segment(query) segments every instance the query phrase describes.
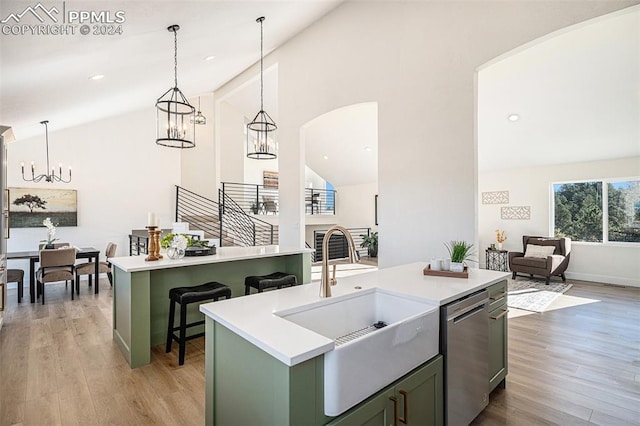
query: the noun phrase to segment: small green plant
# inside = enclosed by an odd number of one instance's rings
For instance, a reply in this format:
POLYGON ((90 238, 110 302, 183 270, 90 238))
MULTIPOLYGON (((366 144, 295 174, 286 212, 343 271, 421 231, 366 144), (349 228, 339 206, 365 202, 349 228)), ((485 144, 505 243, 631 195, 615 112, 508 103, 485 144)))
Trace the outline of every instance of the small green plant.
POLYGON ((471 261, 476 262, 470 257, 473 256, 472 247, 473 249, 473 244, 462 241, 453 240, 448 243, 444 243, 448 250, 450 255, 451 261, 457 263, 462 263, 467 261, 471 261))
POLYGON ((362 241, 360 247, 368 249, 369 255, 371 257, 377 257, 378 247, 378 232, 371 232, 369 235, 361 234, 362 241))

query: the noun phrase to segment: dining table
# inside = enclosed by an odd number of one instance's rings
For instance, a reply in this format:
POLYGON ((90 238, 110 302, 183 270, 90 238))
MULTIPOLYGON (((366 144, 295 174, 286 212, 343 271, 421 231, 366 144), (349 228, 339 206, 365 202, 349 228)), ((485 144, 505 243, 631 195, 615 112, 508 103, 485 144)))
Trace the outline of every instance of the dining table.
MULTIPOLYGON (((29 287, 30 289, 30 302, 35 303, 36 296, 35 285, 35 266, 38 261, 39 263, 40 252, 36 250, 32 251, 12 252, 7 253, 7 260, 11 260, 28 259, 30 263, 29 287)), ((94 271, 95 280, 94 293, 99 295, 99 262, 100 250, 90 247, 76 248, 76 259, 88 259, 89 262, 95 261, 95 273, 94 271)), ((89 285, 92 286, 92 275, 89 275, 89 285)), ((21 303, 20 296, 18 302, 21 303)))

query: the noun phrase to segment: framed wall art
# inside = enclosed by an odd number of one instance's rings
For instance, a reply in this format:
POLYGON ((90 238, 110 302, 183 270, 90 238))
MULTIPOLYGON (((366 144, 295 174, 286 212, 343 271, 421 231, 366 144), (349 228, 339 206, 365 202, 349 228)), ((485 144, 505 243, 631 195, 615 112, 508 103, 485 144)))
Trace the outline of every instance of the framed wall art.
POLYGON ((9 188, 10 219, 9 223, 11 228, 43 227, 43 220, 49 217, 54 224, 59 227, 66 227, 77 226, 77 190, 59 189, 21 188, 9 188))

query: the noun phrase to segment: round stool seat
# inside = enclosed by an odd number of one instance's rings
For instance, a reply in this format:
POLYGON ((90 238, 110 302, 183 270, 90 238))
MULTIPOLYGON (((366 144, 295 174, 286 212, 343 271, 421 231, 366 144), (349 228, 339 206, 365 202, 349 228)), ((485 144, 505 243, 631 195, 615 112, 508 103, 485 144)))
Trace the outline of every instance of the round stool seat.
POLYGON ((297 279, 296 275, 280 272, 276 272, 271 274, 262 276, 249 276, 245 278, 245 295, 249 295, 251 286, 261 292, 265 289, 275 287, 279 289, 285 286, 297 285, 297 279))
POLYGON ((212 299, 217 300, 221 297, 231 298, 231 289, 226 285, 216 282, 209 282, 198 286, 186 287, 178 287, 170 289, 169 296, 170 299, 180 304, 187 304, 212 299))

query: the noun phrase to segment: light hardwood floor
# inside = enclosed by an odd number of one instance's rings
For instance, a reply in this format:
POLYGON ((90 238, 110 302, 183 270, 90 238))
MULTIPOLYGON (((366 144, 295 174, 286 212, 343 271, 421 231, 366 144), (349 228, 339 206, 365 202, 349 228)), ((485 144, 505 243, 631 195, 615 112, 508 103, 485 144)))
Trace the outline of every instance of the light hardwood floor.
MULTIPOLYGON (((170 355, 161 347, 154 348, 151 365, 131 370, 112 341, 111 330, 112 292, 105 278, 98 298, 82 283, 81 297, 73 302, 63 284, 47 285, 47 305, 28 304, 28 289, 22 304, 16 303, 16 289, 9 290, 6 321, 0 333, 0 424, 48 425, 135 424, 200 425, 204 424, 204 355, 202 338, 188 343, 185 366, 177 367, 177 347, 170 355)), ((492 393, 490 406, 474 421, 475 425, 511 424, 516 425, 561 424, 640 425, 640 289, 615 287, 574 282, 574 286, 542 315, 512 310, 509 328, 509 372, 506 389, 498 389, 492 393)))

